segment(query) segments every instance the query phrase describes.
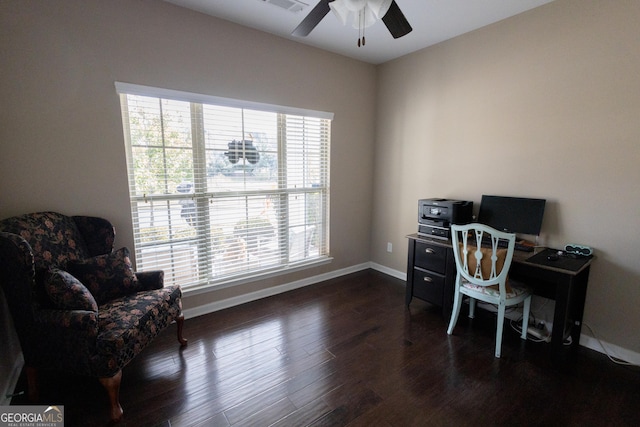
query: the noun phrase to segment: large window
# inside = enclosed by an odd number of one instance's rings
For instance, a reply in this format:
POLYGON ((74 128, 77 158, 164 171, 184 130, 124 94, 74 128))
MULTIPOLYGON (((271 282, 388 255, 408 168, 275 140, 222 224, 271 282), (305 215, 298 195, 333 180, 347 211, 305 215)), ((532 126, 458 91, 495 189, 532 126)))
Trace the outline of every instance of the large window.
POLYGON ((327 259, 329 250, 329 166, 330 114, 217 98, 153 88, 117 83, 116 87, 120 94, 127 155, 129 183, 137 266, 139 270, 161 269, 165 271, 165 282, 189 287, 216 285, 248 277, 295 268, 327 259))

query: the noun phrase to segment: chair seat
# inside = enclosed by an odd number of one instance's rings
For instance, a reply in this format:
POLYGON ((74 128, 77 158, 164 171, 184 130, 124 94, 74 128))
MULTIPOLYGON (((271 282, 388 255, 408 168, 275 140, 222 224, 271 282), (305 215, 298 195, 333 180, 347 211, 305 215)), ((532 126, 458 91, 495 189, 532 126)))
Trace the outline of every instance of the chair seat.
POLYGON ((180 314, 181 310, 181 290, 179 286, 173 285, 156 290, 144 291, 112 300, 99 308, 99 332, 97 339, 101 357, 103 361, 96 365, 109 368, 101 375, 106 375, 123 367, 180 314))
MULTIPOLYGON (((473 284, 469 282, 463 281, 462 286, 467 289, 481 294, 486 295, 497 298, 501 295, 497 285, 487 286, 482 286, 473 284)), ((510 286, 507 289, 506 295, 506 299, 514 298, 524 294, 530 294, 531 290, 525 285, 518 283, 513 282, 509 282, 510 286)))

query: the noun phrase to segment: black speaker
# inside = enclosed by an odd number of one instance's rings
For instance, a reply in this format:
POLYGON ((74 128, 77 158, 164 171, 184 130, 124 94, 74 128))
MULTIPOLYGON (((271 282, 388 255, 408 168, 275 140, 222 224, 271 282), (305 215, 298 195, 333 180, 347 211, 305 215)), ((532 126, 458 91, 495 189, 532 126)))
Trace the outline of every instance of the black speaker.
POLYGON ((591 247, 582 245, 572 244, 566 244, 564 250, 568 253, 583 256, 589 256, 593 254, 593 251, 591 247))

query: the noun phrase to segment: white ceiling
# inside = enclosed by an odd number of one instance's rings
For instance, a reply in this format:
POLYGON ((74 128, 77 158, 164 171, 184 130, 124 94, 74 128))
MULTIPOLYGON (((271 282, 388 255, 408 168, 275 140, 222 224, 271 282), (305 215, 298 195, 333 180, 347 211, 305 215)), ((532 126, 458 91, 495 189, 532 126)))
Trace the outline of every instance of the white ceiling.
POLYGON ((357 47, 358 30, 351 27, 350 22, 344 27, 331 11, 307 37, 296 37, 291 35, 292 31, 320 0, 298 0, 309 5, 299 12, 293 12, 262 0, 164 0, 171 3, 292 40, 374 64, 379 64, 515 15, 553 1, 554 0, 395 0, 398 5, 413 28, 412 33, 394 40, 381 20, 366 29, 366 46, 357 47))

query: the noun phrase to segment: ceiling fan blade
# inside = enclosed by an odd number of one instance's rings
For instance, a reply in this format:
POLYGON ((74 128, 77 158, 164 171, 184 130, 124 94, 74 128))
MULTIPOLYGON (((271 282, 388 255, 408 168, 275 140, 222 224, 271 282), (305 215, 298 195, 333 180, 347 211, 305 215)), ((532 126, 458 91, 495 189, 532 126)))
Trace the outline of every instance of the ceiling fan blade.
POLYGON ((382 19, 392 36, 396 39, 401 37, 407 34, 413 30, 411 26, 400 9, 395 0, 393 0, 392 3, 387 12, 382 19))
POLYGON ((320 0, 319 2, 294 30, 292 31, 292 35, 300 37, 304 37, 308 35, 320 22, 328 13, 330 10, 329 3, 334 0, 320 0))

